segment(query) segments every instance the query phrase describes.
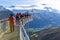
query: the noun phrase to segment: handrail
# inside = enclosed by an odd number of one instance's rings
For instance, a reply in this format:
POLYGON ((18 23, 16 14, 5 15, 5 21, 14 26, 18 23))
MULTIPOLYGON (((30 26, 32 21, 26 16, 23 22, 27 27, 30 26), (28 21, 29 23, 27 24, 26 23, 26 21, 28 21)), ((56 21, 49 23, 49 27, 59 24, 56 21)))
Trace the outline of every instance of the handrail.
POLYGON ((0 22, 3 21, 8 21, 8 18, 4 19, 1 19, 0 22))
POLYGON ((20 40, 26 40, 30 40, 30 39, 24 27, 25 26, 21 24, 20 27, 20 40), (24 39, 24 38, 25 38, 26 39, 24 39))
POLYGON ((8 21, 9 23, 8 18, 7 18, 5 19, 0 20, 0 33, 5 32, 9 30, 8 25, 9 27, 9 25, 8 21))
POLYGON ((30 39, 25 29, 23 28, 25 27, 22 27, 24 35, 25 35, 26 39, 26 40, 30 40, 30 39))
POLYGON ((21 23, 20 28, 20 34, 21 32, 20 36, 20 40, 26 40, 30 40, 30 39, 24 27, 25 24, 33 20, 32 19, 31 17, 27 17, 27 21, 26 19, 23 19, 23 25, 21 21, 19 22, 21 22, 20 25, 21 23), (24 38, 25 38, 26 39, 24 39, 24 38))

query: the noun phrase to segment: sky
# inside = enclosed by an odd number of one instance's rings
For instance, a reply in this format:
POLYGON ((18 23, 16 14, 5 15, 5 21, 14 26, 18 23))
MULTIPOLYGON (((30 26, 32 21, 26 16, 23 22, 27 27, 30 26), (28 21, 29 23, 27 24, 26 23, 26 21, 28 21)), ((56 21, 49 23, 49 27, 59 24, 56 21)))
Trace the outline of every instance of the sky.
POLYGON ((60 0, 0 0, 0 5, 7 6, 16 5, 14 6, 25 5, 23 6, 32 5, 38 5, 39 7, 38 8, 42 6, 42 7, 45 6, 51 7, 56 9, 60 10, 60 0), (47 4, 45 5, 40 5, 42 4, 47 4))

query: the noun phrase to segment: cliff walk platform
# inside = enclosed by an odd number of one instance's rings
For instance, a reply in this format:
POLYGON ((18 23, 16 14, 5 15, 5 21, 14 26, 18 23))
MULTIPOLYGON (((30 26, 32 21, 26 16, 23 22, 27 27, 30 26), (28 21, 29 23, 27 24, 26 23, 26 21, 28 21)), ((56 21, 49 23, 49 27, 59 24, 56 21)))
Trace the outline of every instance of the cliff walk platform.
POLYGON ((0 20, 0 40, 30 40, 28 34, 27 35, 25 28, 24 30, 24 25, 29 22, 33 20, 32 18, 34 17, 30 16, 26 16, 25 18, 25 16, 21 18, 19 23, 21 24, 19 25, 17 24, 15 28, 15 31, 11 33, 10 30, 9 26, 9 22, 8 19, 6 19, 0 20))

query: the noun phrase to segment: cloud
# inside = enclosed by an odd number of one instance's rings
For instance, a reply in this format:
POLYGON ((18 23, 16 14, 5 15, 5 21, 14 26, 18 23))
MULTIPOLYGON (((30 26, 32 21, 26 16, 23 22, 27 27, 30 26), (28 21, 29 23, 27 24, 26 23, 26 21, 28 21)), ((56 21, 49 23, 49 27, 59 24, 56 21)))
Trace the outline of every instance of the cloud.
POLYGON ((39 0, 35 2, 36 5, 47 4, 43 6, 51 7, 55 9, 60 10, 60 5, 59 7, 60 3, 60 0, 39 0))
POLYGON ((6 9, 13 10, 14 9, 16 9, 19 10, 24 8, 18 7, 11 8, 7 7, 6 9))
MULTIPOLYGON (((26 6, 24 7, 33 5, 39 5, 36 7, 31 7, 31 8, 42 9, 44 8, 42 7, 50 7, 56 9, 60 11, 60 5, 59 7, 60 3, 60 0, 22 0, 20 1, 21 3, 22 4, 18 3, 16 3, 15 6, 21 6, 19 7, 24 6, 22 7, 26 6), (42 5, 42 4, 46 4, 47 5, 42 5)), ((28 9, 30 9, 30 8, 26 8, 28 9)), ((25 9, 25 8, 24 8, 24 9, 25 9)))
POLYGON ((17 10, 24 9, 28 10, 35 9, 43 9, 44 7, 45 6, 37 5, 16 5, 13 7, 5 7, 10 10, 17 9, 17 10))

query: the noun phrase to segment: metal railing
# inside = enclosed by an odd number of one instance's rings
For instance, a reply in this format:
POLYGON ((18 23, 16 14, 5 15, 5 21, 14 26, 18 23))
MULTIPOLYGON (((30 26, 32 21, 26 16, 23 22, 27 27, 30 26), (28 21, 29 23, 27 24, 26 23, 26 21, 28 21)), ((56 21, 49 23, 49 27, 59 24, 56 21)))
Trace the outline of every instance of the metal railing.
MULTIPOLYGON (((30 39, 24 27, 24 25, 30 21, 31 21, 31 17, 26 17, 28 18, 23 17, 25 18, 22 18, 22 22, 19 29, 20 29, 20 40, 30 40, 30 39)), ((3 33, 11 31, 10 30, 8 18, 6 19, 4 19, 0 20, 0 33, 3 33)), ((18 33, 19 35, 19 32, 18 33)))
POLYGON ((30 39, 24 27, 24 25, 20 25, 20 40, 30 40, 30 39))
MULTIPOLYGON (((14 32, 10 33, 10 26, 9 26, 9 21, 8 18, 7 19, 2 19, 2 20, 0 20, 0 38, 2 38, 2 40, 3 40, 3 37, 6 38, 5 40, 7 40, 7 37, 8 37, 8 39, 11 39, 14 38, 15 36, 10 37, 12 34, 15 34, 16 35, 16 37, 19 37, 18 33, 19 34, 19 31, 17 30, 18 29, 18 27, 15 27, 15 29, 14 32), (5 35, 6 37, 4 37, 5 35), (8 34, 6 35, 6 34, 8 34)), ((19 38, 17 38, 19 40, 19 38)), ((0 39, 1 40, 1 39, 0 39)))
POLYGON ((25 24, 33 20, 31 20, 32 18, 33 17, 28 17, 24 19, 23 20, 23 24, 21 21, 20 25, 21 23, 20 28, 20 40, 30 40, 30 39, 27 32, 26 31, 24 27, 25 24))
POLYGON ((30 40, 30 39, 25 29, 24 28, 23 26, 22 30, 23 28, 23 32, 25 36, 25 40, 30 40))
POLYGON ((6 19, 4 19, 0 20, 0 33, 4 32, 2 33, 4 33, 8 31, 9 31, 9 22, 7 17, 6 19))

